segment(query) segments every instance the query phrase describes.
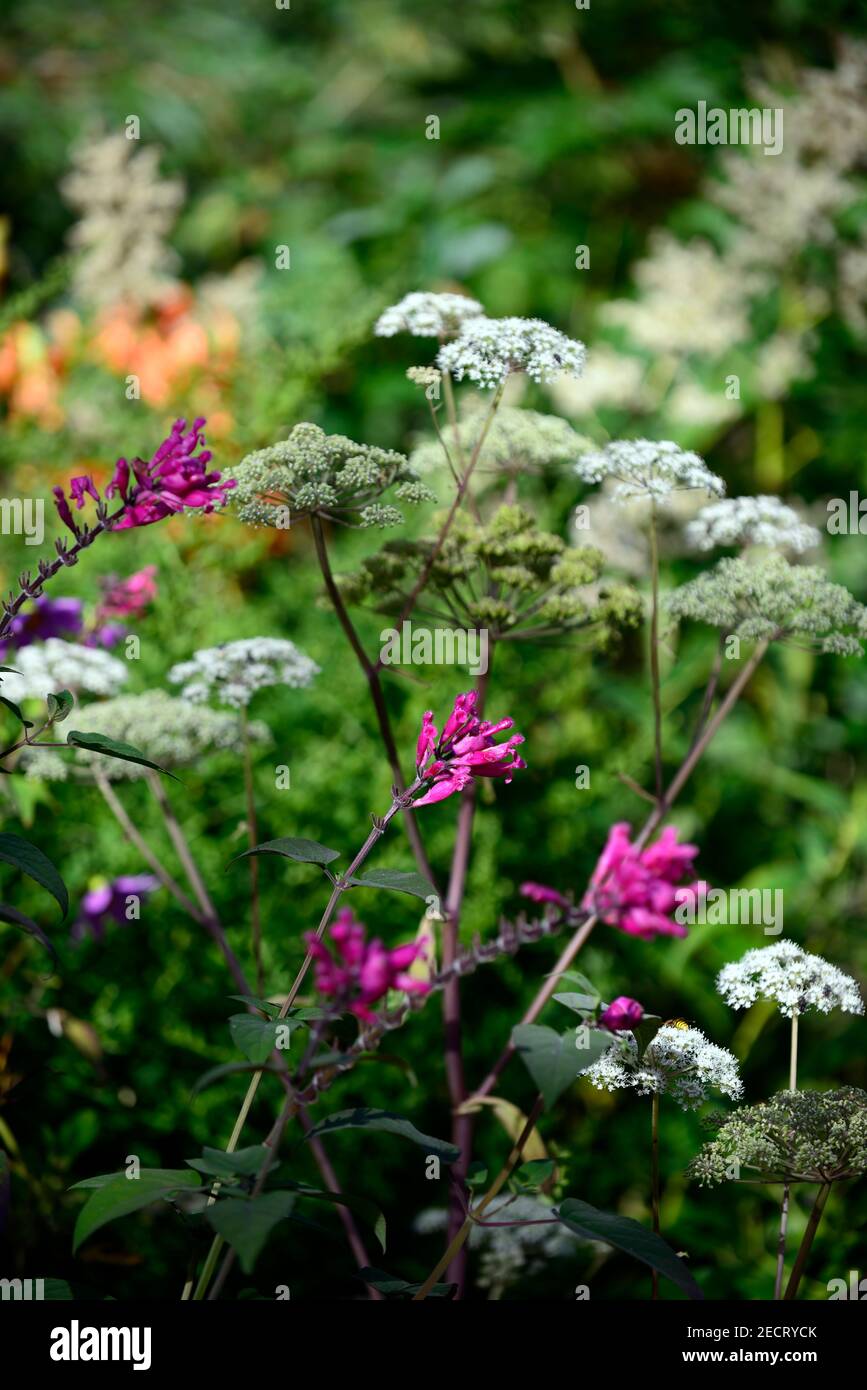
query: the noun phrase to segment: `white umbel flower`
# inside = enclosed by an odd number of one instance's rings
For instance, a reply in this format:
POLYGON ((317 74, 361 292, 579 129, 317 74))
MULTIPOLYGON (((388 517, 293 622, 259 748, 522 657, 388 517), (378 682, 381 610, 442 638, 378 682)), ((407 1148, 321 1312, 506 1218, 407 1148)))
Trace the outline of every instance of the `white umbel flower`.
POLYGON ((826 1014, 838 1008, 844 1012, 863 1014, 863 1004, 859 988, 855 980, 819 956, 807 952, 791 940, 781 940, 768 947, 749 950, 740 961, 728 963, 718 974, 716 989, 733 1009, 747 1008, 759 999, 775 1001, 784 1017, 792 1017, 814 1009, 826 1014))
POLYGON ((45 699, 47 694, 67 689, 75 693, 84 692, 95 695, 112 696, 118 693, 127 681, 128 671, 126 664, 101 649, 88 647, 56 638, 50 638, 43 642, 32 644, 15 653, 13 659, 16 673, 3 674, 2 695, 16 703, 28 698, 45 699))
POLYGON ((641 1056, 634 1038, 615 1039, 609 1050, 582 1071, 597 1089, 610 1091, 633 1087, 640 1095, 667 1094, 684 1109, 696 1109, 713 1089, 733 1099, 741 1098, 742 1090, 737 1061, 731 1052, 710 1042, 699 1029, 665 1024, 658 1031, 641 1056))
POLYGON ((542 320, 511 317, 500 319, 479 317, 466 321, 457 339, 441 347, 436 363, 459 381, 466 377, 485 388, 495 388, 502 384, 510 374, 524 372, 539 384, 554 383, 562 374, 581 376, 587 352, 583 343, 571 339, 542 320))
POLYGON ((374 326, 375 336, 390 337, 404 331, 418 337, 450 337, 457 333, 465 321, 484 314, 484 307, 472 298, 458 294, 444 293, 412 292, 382 313, 374 326))
POLYGON ((182 686, 181 697, 199 705, 211 701, 238 709, 246 708, 256 693, 265 688, 282 685, 294 688, 307 688, 321 669, 289 640, 266 637, 259 637, 226 643, 216 647, 197 651, 191 660, 176 665, 169 671, 169 681, 182 686))
POLYGON ((820 534, 817 529, 803 522, 794 509, 773 496, 726 498, 706 506, 686 528, 687 543, 695 549, 707 551, 716 547, 754 544, 801 553, 820 545, 820 534))
POLYGON ((611 494, 614 501, 625 501, 638 497, 645 497, 665 506, 673 492, 699 490, 721 497, 726 493, 724 481, 709 470, 698 454, 681 449, 675 442, 640 439, 613 441, 600 450, 584 454, 575 465, 578 476, 585 482, 598 483, 607 478, 615 479, 618 485, 611 494))

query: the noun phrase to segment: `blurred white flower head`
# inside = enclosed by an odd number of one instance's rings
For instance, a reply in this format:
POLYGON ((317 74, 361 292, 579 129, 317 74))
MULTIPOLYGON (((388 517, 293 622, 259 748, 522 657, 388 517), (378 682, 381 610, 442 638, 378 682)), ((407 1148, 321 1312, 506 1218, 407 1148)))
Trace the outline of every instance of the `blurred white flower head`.
POLYGON ((687 543, 695 549, 707 551, 720 546, 758 545, 801 553, 818 546, 821 538, 818 530, 802 521, 797 512, 774 496, 761 495, 754 497, 740 497, 720 500, 703 508, 696 518, 686 526, 687 543))
POLYGON ((321 669, 289 640, 267 637, 259 637, 226 643, 216 647, 197 651, 191 660, 176 665, 169 671, 169 681, 181 686, 180 696, 197 705, 211 701, 238 709, 246 708, 258 690, 281 685, 296 688, 307 688, 321 669))
POLYGON ((412 292, 382 313, 374 326, 375 336, 388 337, 404 332, 420 337, 452 337, 466 320, 485 314, 483 306, 471 298, 460 294, 444 293, 412 292))
POLYGON ((664 506, 673 493, 685 490, 702 490, 722 497, 726 491, 724 481, 709 470, 698 454, 681 449, 674 441, 638 440, 613 441, 600 450, 583 455, 576 464, 576 473, 585 482, 598 483, 610 477, 618 483, 612 494, 613 501, 624 501, 638 497, 646 497, 664 506))
POLYGON ((27 698, 45 699, 46 695, 64 689, 96 695, 111 696, 116 694, 128 680, 128 665, 101 649, 88 647, 56 638, 50 638, 43 642, 30 644, 8 658, 18 674, 10 672, 3 675, 0 691, 4 697, 17 703, 27 698))

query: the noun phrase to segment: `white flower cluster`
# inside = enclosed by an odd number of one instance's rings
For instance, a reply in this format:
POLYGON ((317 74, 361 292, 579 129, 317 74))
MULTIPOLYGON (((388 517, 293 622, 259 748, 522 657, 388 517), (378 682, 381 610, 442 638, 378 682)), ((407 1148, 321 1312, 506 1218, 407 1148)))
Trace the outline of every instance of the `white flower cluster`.
POLYGON ((74 292, 83 303, 100 306, 128 302, 142 307, 157 303, 175 283, 171 275, 177 260, 166 240, 183 201, 183 184, 159 177, 159 153, 154 147, 140 147, 120 133, 100 137, 83 145, 74 153, 74 166, 61 185, 64 197, 81 215, 69 234, 70 244, 78 254, 74 271, 74 292))
POLYGON ((686 528, 687 543, 696 549, 707 551, 716 547, 754 544, 801 553, 820 544, 820 532, 802 521, 796 511, 775 496, 763 496, 724 499, 706 506, 686 528))
POLYGON ((513 317, 498 319, 480 317, 467 320, 456 339, 440 348, 436 363, 459 381, 466 377, 485 388, 499 387, 511 373, 524 372, 539 384, 552 383, 562 374, 581 376, 587 352, 583 343, 571 339, 542 320, 513 317))
POLYGON ((668 1094, 684 1109, 695 1108, 703 1102, 712 1088, 733 1099, 738 1099, 742 1093, 737 1060, 731 1052, 710 1042, 697 1028, 663 1024, 641 1056, 635 1038, 627 1037, 614 1040, 611 1048, 593 1063, 581 1071, 597 1089, 610 1091, 633 1087, 640 1095, 668 1094))
POLYGON ((418 337, 452 337, 467 320, 484 314, 483 306, 473 299, 463 295, 451 293, 412 292, 382 313, 374 327, 375 336, 390 337, 404 331, 418 337))
POLYGON ((701 489, 721 497, 726 492, 723 480, 709 470, 699 455, 682 449, 672 441, 655 441, 639 439, 613 441, 600 450, 584 454, 575 465, 576 473, 584 482, 597 483, 612 477, 619 484, 611 495, 614 501, 624 501, 638 497, 647 497, 662 505, 666 504, 672 493, 679 491, 701 489))
POLYGON ((818 566, 791 565, 780 552, 768 551, 754 559, 726 558, 666 596, 665 605, 674 617, 702 621, 748 641, 787 640, 826 654, 862 655, 862 640, 867 638, 867 610, 842 586, 832 583, 818 566))
POLYGON ((751 286, 742 269, 726 263, 708 242, 696 239, 685 244, 664 230, 650 237, 648 255, 637 264, 634 275, 640 294, 633 300, 615 300, 605 307, 601 316, 606 323, 625 328, 634 345, 653 353, 692 354, 715 359, 749 336, 748 295, 751 286))
POLYGON ((128 677, 128 665, 98 648, 91 648, 57 638, 50 638, 42 642, 31 644, 14 653, 10 661, 17 673, 3 674, 2 695, 16 703, 28 698, 45 699, 47 694, 67 689, 74 693, 85 692, 95 695, 113 696, 122 688, 128 677))
MULTIPOLYGON (((240 748, 242 733, 238 715, 205 707, 172 697, 161 689, 135 695, 127 695, 88 706, 76 711, 75 726, 81 732, 102 734, 135 747, 153 762, 169 768, 189 763, 215 750, 240 748)), ((71 776, 88 779, 96 769, 109 780, 129 780, 144 777, 146 769, 141 765, 81 749, 62 755, 37 746, 23 751, 22 764, 29 777, 50 780, 66 780, 71 776)), ((248 734, 255 743, 267 744, 272 736, 262 721, 251 721, 248 734)))
POLYGON ((197 651, 191 660, 175 665, 169 672, 169 681, 182 686, 181 697, 195 704, 205 703, 210 700, 238 709, 246 708, 258 690, 280 685, 296 688, 307 688, 321 669, 289 640, 266 637, 230 641, 217 647, 197 651))
MULTIPOLYGON (((488 1289, 490 1299, 498 1299, 519 1277, 532 1278, 540 1274, 549 1260, 573 1257, 582 1242, 563 1225, 555 1221, 552 1208, 539 1198, 527 1195, 514 1197, 506 1194, 494 1199, 485 1210, 484 1221, 545 1223, 528 1225, 487 1225, 474 1223, 469 1238, 470 1247, 479 1251, 480 1257, 477 1281, 480 1287, 488 1289)), ((413 1225, 419 1234, 428 1234, 445 1228, 447 1221, 446 1212, 433 1208, 420 1213, 413 1225)), ((587 1241, 586 1246, 597 1244, 587 1241)))
POLYGON ((740 961, 728 963, 718 974, 716 989, 733 1009, 749 1008, 757 999, 775 1000, 784 1016, 793 1017, 814 1008, 826 1014, 837 1008, 852 1014, 863 1014, 863 1004, 857 982, 820 956, 809 953, 792 941, 781 940, 768 947, 749 950, 740 961))

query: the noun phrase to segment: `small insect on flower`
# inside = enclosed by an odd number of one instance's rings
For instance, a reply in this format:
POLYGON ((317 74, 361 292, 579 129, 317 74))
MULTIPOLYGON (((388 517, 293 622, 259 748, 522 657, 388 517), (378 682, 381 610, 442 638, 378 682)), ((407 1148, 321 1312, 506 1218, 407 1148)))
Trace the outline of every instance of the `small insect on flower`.
POLYGON ((674 1018, 666 1021, 662 1026, 665 1027, 671 1027, 683 1030, 688 1030, 693 1025, 689 1022, 681 1018, 674 1018))

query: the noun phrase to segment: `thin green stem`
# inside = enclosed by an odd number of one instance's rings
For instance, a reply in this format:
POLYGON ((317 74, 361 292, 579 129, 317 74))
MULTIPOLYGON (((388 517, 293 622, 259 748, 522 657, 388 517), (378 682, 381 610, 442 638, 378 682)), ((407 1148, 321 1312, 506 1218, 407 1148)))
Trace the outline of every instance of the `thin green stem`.
MULTIPOLYGON (((246 810, 246 822, 249 848, 253 849, 258 844, 258 836, 249 721, 246 708, 243 708, 241 719, 244 779, 246 810)), ((257 991, 261 997, 264 991, 264 971, 262 955, 262 938, 259 887, 259 860, 254 853, 249 858, 251 889, 251 937, 252 951, 255 967, 257 991)))
MULTIPOLYGON (((782 1297, 790 1201, 790 1186, 786 1182, 783 1187, 778 1238, 774 1293, 774 1301, 780 1301, 782 1297)), ((789 1079, 789 1089, 793 1091, 797 1089, 798 1051, 798 1013, 793 1013, 791 1020, 789 1079)))
POLYGON ((650 537, 651 585, 651 610, 650 655, 652 693, 654 715, 654 760, 656 797, 661 800, 663 792, 662 735, 661 689, 659 655, 659 563, 656 502, 651 503, 650 537))

